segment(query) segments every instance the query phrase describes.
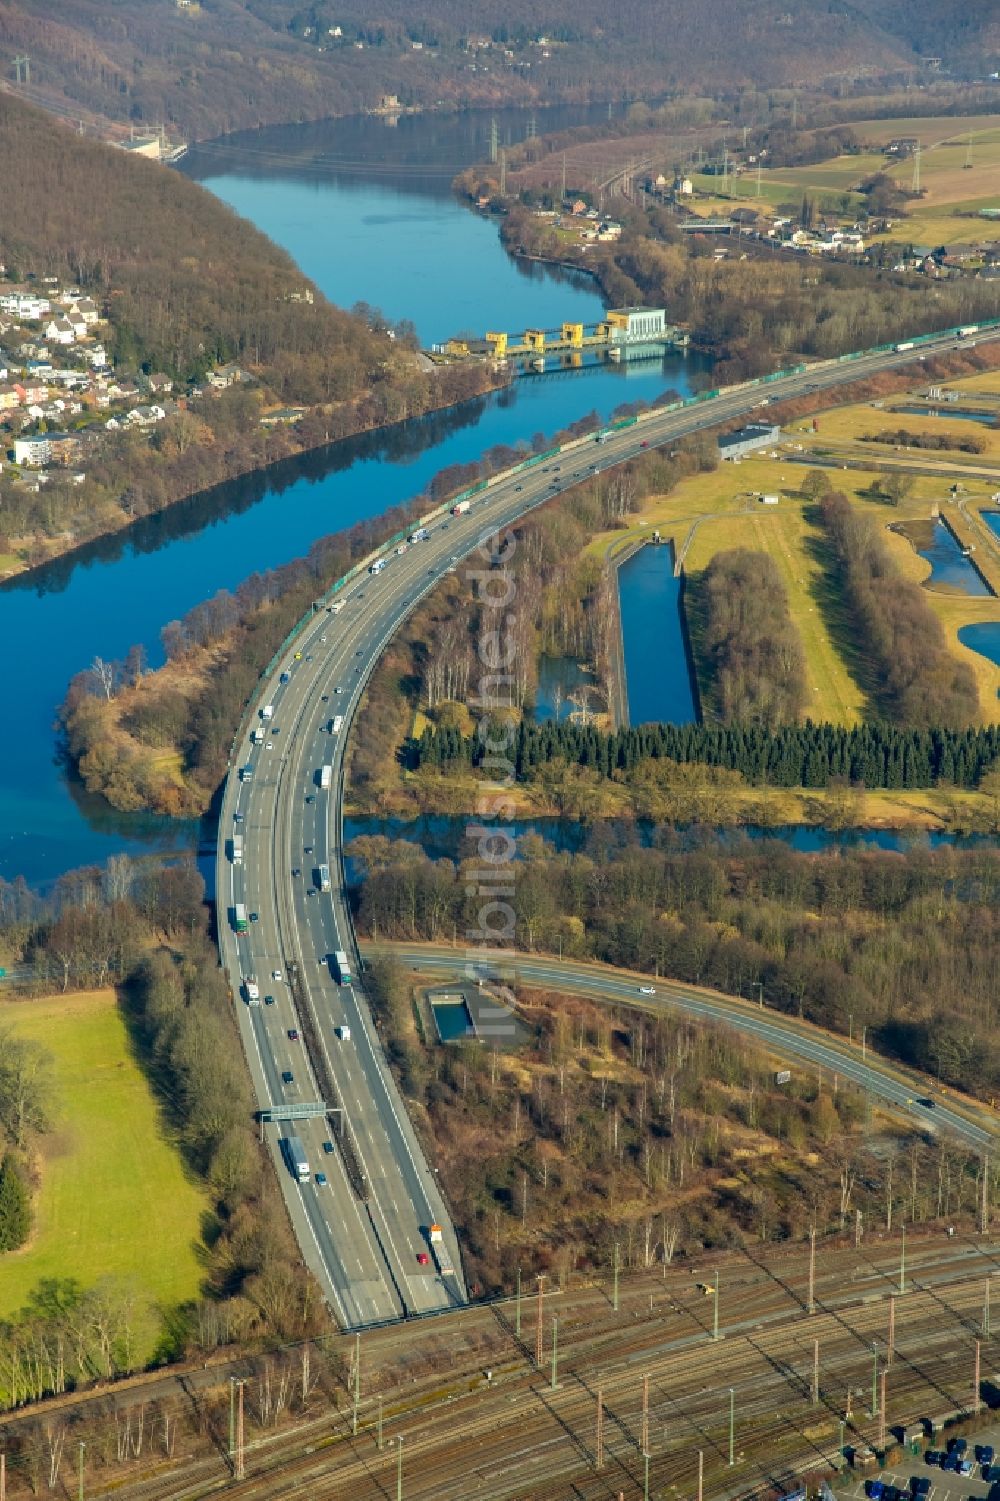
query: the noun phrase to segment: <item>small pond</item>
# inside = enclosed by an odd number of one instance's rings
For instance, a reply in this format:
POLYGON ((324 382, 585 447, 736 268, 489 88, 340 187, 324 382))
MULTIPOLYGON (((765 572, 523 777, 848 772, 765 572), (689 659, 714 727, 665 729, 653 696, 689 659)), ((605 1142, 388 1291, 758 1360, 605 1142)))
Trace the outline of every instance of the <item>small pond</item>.
POLYGON ((452 996, 437 995, 430 1003, 439 1039, 443 1043, 474 1037, 476 1033, 471 1014, 464 998, 459 992, 452 996))
POLYGON ((1000 621, 993 622, 979 622, 964 626, 958 632, 958 638, 961 644, 983 656, 1000 668, 1000 621))
POLYGON ((945 403, 940 406, 929 407, 923 406, 905 406, 892 409, 895 413, 900 414, 925 416, 934 418, 968 420, 990 427, 997 427, 1000 423, 1000 411, 977 411, 951 406, 945 403))
POLYGON ((954 535, 944 522, 939 518, 902 523, 893 528, 909 540, 919 555, 931 564, 931 572, 926 582, 927 587, 950 593, 959 593, 974 597, 989 597, 993 592, 970 558, 965 555, 954 535))
POLYGON ((595 675, 583 664, 574 658, 542 655, 539 661, 534 717, 536 722, 553 720, 557 722, 564 720, 574 711, 575 706, 570 697, 582 686, 596 684, 595 675))

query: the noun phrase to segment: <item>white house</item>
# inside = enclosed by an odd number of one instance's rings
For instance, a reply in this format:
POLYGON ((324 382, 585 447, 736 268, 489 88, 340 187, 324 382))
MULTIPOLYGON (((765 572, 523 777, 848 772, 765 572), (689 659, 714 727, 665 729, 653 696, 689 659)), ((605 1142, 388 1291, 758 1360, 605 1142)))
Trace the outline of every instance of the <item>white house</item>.
POLYGON ((15 438, 13 446, 14 462, 23 467, 38 467, 42 465, 48 460, 50 452, 50 444, 47 435, 36 435, 22 438, 15 438))
POLYGON ((70 345, 76 342, 76 334, 72 324, 66 317, 60 316, 50 320, 44 327, 44 337, 48 340, 63 345, 70 345))
POLYGON ((0 295, 0 310, 10 312, 19 318, 31 321, 41 319, 51 313, 51 304, 48 299, 21 292, 0 295))

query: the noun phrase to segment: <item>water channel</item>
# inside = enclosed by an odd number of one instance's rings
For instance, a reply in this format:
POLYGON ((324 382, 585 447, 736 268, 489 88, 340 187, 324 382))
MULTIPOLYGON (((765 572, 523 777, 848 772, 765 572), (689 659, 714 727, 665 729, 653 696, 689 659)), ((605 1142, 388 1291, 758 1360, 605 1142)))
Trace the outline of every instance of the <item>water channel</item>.
POLYGON ((993 428, 997 426, 1000 415, 997 411, 987 411, 966 409, 958 407, 952 407, 946 404, 941 406, 928 406, 908 405, 892 408, 892 412, 910 415, 919 415, 932 418, 966 420, 971 421, 993 428))
MULTIPOLYGON (((623 402, 656 397, 669 387, 683 393, 704 362, 677 354, 654 364, 611 366, 525 380, 506 392, 383 435, 343 443, 222 487, 0 587, 0 639, 7 640, 5 772, 0 790, 0 876, 44 884, 69 868, 102 861, 116 851, 195 849, 201 832, 195 824, 116 813, 75 788, 58 755, 54 719, 70 678, 95 658, 117 659, 139 641, 156 665, 161 627, 215 591, 304 553, 315 539, 417 493, 445 466, 474 459, 491 446, 554 431, 594 409, 605 417, 623 402)), ((495 226, 454 200, 449 185, 456 170, 488 154, 490 113, 403 118, 395 128, 376 118, 254 132, 193 150, 184 168, 284 246, 331 298, 346 306, 362 298, 394 319, 409 318, 428 343, 467 328, 552 326, 564 320, 593 320, 602 301, 591 279, 513 260, 500 247, 495 226)), ((588 121, 593 111, 566 109, 538 116, 539 131, 588 121)), ((525 137, 529 117, 513 110, 497 115, 501 142, 525 137)))
MULTIPOLYGON (((645 847, 676 849, 704 848, 707 840, 715 840, 720 848, 737 851, 743 842, 777 841, 800 854, 837 850, 870 849, 898 852, 952 846, 959 849, 996 848, 999 840, 995 834, 958 834, 945 831, 911 832, 883 829, 833 829, 804 825, 748 825, 725 829, 686 829, 645 820, 598 820, 587 825, 554 817, 539 817, 510 824, 510 833, 519 840, 535 834, 559 853, 587 854, 599 862, 637 842, 645 847)), ((377 837, 419 845, 431 860, 447 859, 457 861, 476 854, 478 835, 467 834, 476 819, 449 815, 425 815, 414 819, 353 816, 344 820, 345 848, 356 838, 377 837)), ((357 857, 347 856, 348 882, 357 885, 361 879, 361 865, 357 857)))
POLYGON ((672 545, 648 545, 640 547, 618 570, 619 603, 629 719, 632 726, 650 722, 685 724, 698 720, 683 610, 683 580, 674 576, 675 557, 672 545))
MULTIPOLYGON (((931 572, 924 584, 929 588, 976 597, 989 597, 994 593, 983 576, 963 550, 953 532, 939 517, 932 522, 916 524, 921 534, 909 537, 918 554, 931 564, 931 572)), ((910 535, 903 526, 904 534, 910 535)))

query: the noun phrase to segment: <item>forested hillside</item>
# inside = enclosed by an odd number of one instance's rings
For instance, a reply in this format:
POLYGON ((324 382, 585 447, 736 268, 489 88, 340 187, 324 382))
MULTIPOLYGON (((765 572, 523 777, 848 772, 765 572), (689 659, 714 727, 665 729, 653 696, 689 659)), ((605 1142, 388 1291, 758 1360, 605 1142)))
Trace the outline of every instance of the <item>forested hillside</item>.
POLYGON ((932 5, 929 0, 860 0, 848 7, 821 0, 782 0, 781 5, 742 0, 628 0, 609 11, 600 0, 426 0, 415 10, 408 0, 384 0, 373 10, 356 0, 206 0, 202 4, 160 0, 0 0, 0 40, 6 55, 31 54, 32 84, 81 107, 128 122, 175 122, 190 136, 203 137, 258 124, 345 114, 372 107, 386 91, 416 105, 600 99, 678 90, 730 90, 751 82, 768 86, 913 68, 928 51, 979 77, 998 65, 1000 29, 990 0, 932 5))
MULTIPOLYGON (((417 416, 489 389, 499 378, 481 365, 424 372, 404 336, 392 339, 381 321, 341 311, 309 283, 286 253, 204 189, 167 167, 78 136, 35 107, 0 93, 0 140, 5 210, 0 223, 0 288, 22 285, 49 293, 76 284, 94 303, 100 334, 119 393, 104 392, 103 412, 95 388, 84 391, 87 407, 61 417, 46 407, 42 418, 72 428, 81 446, 84 480, 73 484, 59 471, 41 494, 11 470, 0 477, 0 554, 32 564, 211 486, 308 448, 417 416), (152 375, 171 396, 153 432, 128 426, 128 407, 149 397, 152 375), (221 379, 213 367, 233 367, 221 379)), ((3 352, 15 371, 39 350, 40 325, 5 324, 3 352)), ((22 409, 9 412, 3 445, 33 422, 22 409)))
POLYGON ((0 159, 3 163, 4 214, 0 223, 0 256, 12 280, 23 274, 50 275, 80 283, 107 307, 112 329, 111 351, 118 366, 163 370, 181 379, 201 377, 218 360, 241 359, 258 368, 278 398, 308 402, 345 398, 382 373, 388 345, 359 319, 335 309, 319 293, 299 302, 308 285, 290 257, 203 188, 153 163, 78 137, 34 107, 0 94, 0 159))

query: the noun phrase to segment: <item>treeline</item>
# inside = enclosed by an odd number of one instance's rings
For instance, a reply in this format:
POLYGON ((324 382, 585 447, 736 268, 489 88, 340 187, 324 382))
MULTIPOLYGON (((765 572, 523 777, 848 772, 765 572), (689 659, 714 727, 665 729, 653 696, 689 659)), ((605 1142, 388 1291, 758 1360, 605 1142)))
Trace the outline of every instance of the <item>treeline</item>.
POLYGON ((972 667, 956 659, 948 649, 941 626, 920 586, 902 577, 871 520, 854 509, 844 495, 835 492, 820 500, 819 512, 838 567, 843 592, 853 614, 864 648, 857 652, 860 675, 878 712, 896 726, 925 729, 930 726, 961 727, 974 722, 979 716, 977 685, 972 667))
MULTIPOLYGON (((1000 727, 904 729, 879 721, 849 727, 813 722, 769 728, 763 725, 652 724, 606 732, 592 725, 551 721, 540 724, 521 723, 510 752, 517 781, 531 783, 543 767, 561 763, 589 769, 604 778, 629 781, 651 763, 696 764, 737 772, 748 784, 821 789, 842 782, 870 789, 920 789, 942 784, 976 789, 1000 759, 1000 727)), ((404 745, 403 756, 410 769, 476 767, 485 759, 480 736, 464 736, 453 728, 427 729, 404 745)))
MULTIPOLYGON (((204 1295, 189 1307, 151 1310, 118 1278, 86 1289, 70 1275, 40 1284, 19 1313, 0 1323, 0 1388, 12 1405, 134 1369, 138 1335, 151 1318, 161 1324, 160 1354, 173 1357, 233 1342, 299 1337, 325 1324, 317 1291, 300 1265, 271 1169, 252 1126, 253 1103, 228 990, 207 927, 204 884, 193 862, 137 862, 122 854, 104 867, 70 872, 43 897, 21 882, 0 882, 0 940, 21 996, 115 984, 120 990, 133 1042, 192 1172, 208 1190, 211 1207, 204 1224, 204 1295)), ((26 1206, 11 1185, 11 1166, 27 1184, 27 1150, 65 1110, 41 1049, 0 1032, 0 1143, 8 1147, 0 1171, 0 1228, 25 1218, 26 1206)), ((0 1252, 13 1248, 0 1237, 0 1252)))
MULTIPOLYGON (((518 840, 519 859, 510 867, 515 950, 559 952, 565 957, 593 959, 757 999, 760 985, 765 1004, 856 1036, 863 1025, 879 1048, 952 1084, 988 1095, 1000 1090, 1000 1064, 995 1027, 995 955, 1000 936, 1000 850, 919 847, 903 855, 858 848, 816 855, 794 852, 786 843, 658 831, 656 848, 643 848, 614 829, 596 827, 580 854, 557 854, 534 834, 518 840)), ((369 839, 357 848, 367 876, 356 895, 359 922, 366 933, 394 939, 444 941, 477 928, 480 905, 474 847, 466 866, 369 839)))
MULTIPOLYGON (((596 682, 583 689, 588 711, 607 699, 617 628, 614 577, 585 548, 594 534, 625 526, 647 496, 669 494, 685 476, 715 467, 719 458, 714 440, 705 434, 679 441, 671 451, 651 450, 607 473, 591 474, 555 500, 534 510, 509 529, 515 534, 512 566, 516 577, 517 605, 505 625, 508 687, 512 709, 527 709, 537 698, 539 655, 570 656, 590 664, 596 682)), ((474 585, 461 572, 444 580, 396 633, 372 676, 352 740, 351 793, 355 805, 382 807, 386 796, 399 795, 397 747, 418 709, 435 730, 462 738, 473 730, 467 692, 484 670, 476 649, 481 638, 482 612, 474 585)), ((454 466, 431 484, 435 499, 476 481, 478 466, 454 466)), ((536 434, 532 446, 539 451, 598 426, 598 414, 589 413, 551 440, 536 434)), ((504 467, 521 455, 503 448, 486 457, 491 469, 504 467)), ((572 707, 557 687, 554 706, 558 719, 572 707)), ((621 407, 615 415, 632 415, 636 408, 621 407)))
POLYGON ((860 441, 935 451, 947 451, 954 450, 976 454, 984 453, 987 445, 986 439, 977 433, 961 434, 946 432, 915 432, 902 428, 895 430, 883 430, 876 434, 863 434, 860 441))
MULTIPOLYGON (((351 314, 335 307, 304 278, 290 257, 206 190, 183 176, 109 146, 82 139, 18 99, 0 99, 0 147, 9 212, 0 226, 0 261, 10 279, 45 275, 87 289, 109 320, 104 337, 117 372, 132 377, 164 372, 174 380, 181 407, 151 432, 101 432, 83 462, 86 478, 81 487, 57 477, 38 494, 0 477, 0 548, 31 564, 83 541, 155 512, 181 498, 314 446, 410 419, 494 388, 502 378, 477 365, 423 372, 405 338, 389 340, 384 320, 367 308, 351 314), (188 389, 218 363, 236 361, 252 376, 252 384, 188 400, 188 389), (302 407, 302 418, 291 426, 263 428, 261 411, 276 404, 302 407), (60 183, 58 213, 37 189, 38 178, 60 183)), ((74 426, 94 425, 90 413, 74 426)))
POLYGON ((392 91, 406 104, 495 105, 498 100, 546 103, 681 94, 697 89, 725 92, 736 120, 750 124, 776 109, 787 115, 787 100, 768 98, 767 87, 792 82, 801 100, 804 85, 827 76, 834 61, 840 77, 863 75, 869 89, 871 69, 900 69, 900 83, 911 83, 910 59, 921 53, 964 50, 979 77, 989 45, 980 22, 921 5, 922 25, 907 6, 905 21, 874 0, 846 15, 795 0, 777 48, 773 35, 722 4, 680 0, 658 7, 634 0, 610 15, 597 0, 551 3, 542 17, 530 3, 462 5, 453 0, 424 5, 417 19, 405 0, 385 0, 374 13, 369 6, 259 0, 252 6, 220 0, 197 11, 138 0, 117 0, 115 26, 95 23, 91 0, 61 0, 56 25, 38 26, 38 0, 7 0, 5 22, 8 51, 33 49, 32 79, 65 96, 70 119, 76 105, 131 123, 179 120, 187 133, 203 138, 264 123, 359 113, 392 91), (472 31, 519 49, 509 69, 499 49, 473 73, 466 41, 472 31), (557 44, 546 57, 533 46, 541 26, 557 44), (329 32, 335 24, 344 30, 339 42, 329 32), (912 27, 925 38, 917 48, 912 27))
POLYGON ((773 559, 767 554, 740 548, 716 553, 700 578, 692 581, 696 600, 695 613, 704 618, 699 634, 701 651, 708 660, 710 689, 718 713, 726 723, 778 725, 798 720, 806 704, 805 662, 800 638, 789 612, 787 592, 773 559))
POLYGON ((186 1310, 179 1328, 179 1350, 184 1353, 223 1344, 300 1337, 324 1328, 326 1316, 319 1292, 301 1263, 291 1235, 281 1194, 253 1123, 254 1099, 237 1031, 231 996, 212 941, 203 924, 198 934, 187 936, 179 954, 161 950, 144 959, 131 974, 126 1001, 137 1041, 193 1171, 210 1190, 214 1222, 206 1239, 204 1306, 186 1310))
POLYGON ((917 1172, 913 1183, 867 1149, 862 1139, 863 1101, 850 1086, 832 1090, 809 1072, 794 1070, 790 1082, 776 1086, 774 1064, 743 1038, 721 1027, 699 1025, 679 1014, 648 1015, 575 997, 516 988, 520 1041, 512 1052, 475 1043, 443 1047, 425 1043, 413 1023, 423 1005, 396 961, 379 957, 369 970, 380 1001, 380 1032, 407 1096, 420 1102, 433 1132, 442 1181, 463 1240, 463 1258, 471 1288, 489 1293, 509 1289, 517 1274, 550 1273, 562 1282, 575 1275, 608 1274, 617 1244, 622 1269, 645 1269, 718 1247, 806 1237, 810 1226, 841 1233, 861 1209, 866 1225, 885 1224, 903 1199, 910 1224, 975 1202, 975 1178, 960 1169, 948 1182, 948 1198, 935 1191, 937 1149, 912 1139, 904 1150, 917 1172), (748 1142, 754 1141, 753 1174, 746 1173, 748 1142))
POLYGON ((317 595, 386 537, 407 525, 427 508, 426 496, 315 542, 306 557, 249 577, 234 591, 223 590, 163 627, 160 638, 167 658, 165 667, 151 674, 145 670, 145 650, 136 646, 119 662, 96 661, 73 678, 60 712, 66 747, 86 787, 121 809, 149 808, 177 815, 205 811, 226 769, 230 748, 245 706, 256 689, 261 673, 293 626, 306 614, 317 595), (161 752, 167 748, 181 751, 182 779, 164 771, 161 752))
MULTIPOLYGON (((936 284, 937 297, 928 299, 925 279, 814 257, 796 257, 754 249, 746 259, 715 260, 711 246, 677 230, 676 220, 657 205, 646 212, 624 204, 614 211, 626 229, 618 243, 578 252, 579 261, 597 275, 610 305, 642 304, 669 307, 671 317, 689 328, 694 340, 717 356, 711 383, 721 385, 786 367, 804 356, 821 359, 995 316, 989 283, 962 277, 936 284)), ((550 221, 537 218, 519 205, 511 205, 500 230, 507 246, 565 261, 569 251, 550 221)))
POLYGON ((110 319, 112 349, 118 369, 164 371, 181 380, 200 379, 215 363, 238 359, 259 370, 278 398, 307 403, 343 400, 371 383, 389 378, 409 361, 397 359, 385 337, 374 334, 363 321, 335 308, 307 282, 290 256, 205 189, 183 176, 132 155, 78 136, 41 111, 6 94, 0 98, 0 140, 7 207, 0 233, 0 255, 9 275, 46 274, 89 288, 110 319), (36 192, 39 179, 59 184, 57 213, 47 195, 36 192))

